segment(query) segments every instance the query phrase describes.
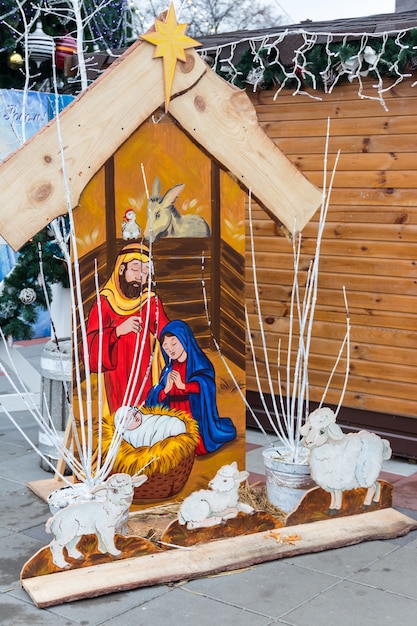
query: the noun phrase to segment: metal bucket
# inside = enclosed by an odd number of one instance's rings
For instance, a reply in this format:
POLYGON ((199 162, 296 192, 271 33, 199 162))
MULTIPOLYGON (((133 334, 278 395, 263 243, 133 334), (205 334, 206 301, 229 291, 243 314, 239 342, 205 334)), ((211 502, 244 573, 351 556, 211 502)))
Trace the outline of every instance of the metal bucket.
POLYGON ((268 448, 263 451, 263 458, 265 466, 266 482, 266 491, 268 500, 275 506, 282 510, 284 513, 288 514, 295 509, 306 492, 316 486, 310 475, 310 468, 308 462, 298 463, 285 462, 279 455, 280 448, 268 448))
MULTIPOLYGON (((52 422, 62 441, 69 412, 64 383, 65 381, 70 389, 72 377, 71 342, 69 339, 61 339, 58 346, 56 342, 51 340, 46 343, 42 351, 40 360, 41 376, 41 410, 42 416, 52 422)), ((55 466, 60 456, 59 451, 47 434, 40 430, 38 434, 38 448, 47 459, 55 466)), ((51 472, 55 471, 41 458, 40 464, 43 469, 51 472)))

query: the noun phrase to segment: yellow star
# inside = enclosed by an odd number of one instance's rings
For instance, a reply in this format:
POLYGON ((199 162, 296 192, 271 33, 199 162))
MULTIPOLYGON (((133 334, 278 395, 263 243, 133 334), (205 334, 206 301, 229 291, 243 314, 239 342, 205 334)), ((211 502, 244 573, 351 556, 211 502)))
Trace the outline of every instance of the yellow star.
POLYGON ((164 75, 165 103, 165 110, 168 111, 176 65, 177 60, 185 62, 186 58, 185 54, 185 50, 202 44, 184 34, 188 24, 178 24, 175 12, 174 5, 171 3, 165 22, 157 19, 155 23, 156 31, 141 36, 142 39, 156 46, 154 54, 154 58, 162 57, 163 61, 164 75))

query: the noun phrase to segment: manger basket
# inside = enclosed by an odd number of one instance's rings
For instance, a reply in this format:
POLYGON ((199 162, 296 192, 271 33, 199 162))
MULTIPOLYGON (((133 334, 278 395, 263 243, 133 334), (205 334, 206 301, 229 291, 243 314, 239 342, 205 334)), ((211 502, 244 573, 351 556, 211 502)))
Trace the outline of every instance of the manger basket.
MULTIPOLYGON (((159 407, 157 408, 141 408, 142 413, 153 412, 162 413, 177 417, 185 423, 186 432, 178 435, 169 437, 150 446, 144 446, 136 448, 123 440, 120 446, 113 468, 113 473, 122 472, 134 475, 143 469, 143 473, 148 476, 148 480, 135 491, 133 503, 138 504, 152 500, 156 501, 172 497, 181 491, 187 481, 194 463, 196 446, 199 438, 198 423, 183 411, 159 407)), ((103 459, 109 448, 114 431, 113 416, 103 416, 102 425, 102 453, 103 459)))

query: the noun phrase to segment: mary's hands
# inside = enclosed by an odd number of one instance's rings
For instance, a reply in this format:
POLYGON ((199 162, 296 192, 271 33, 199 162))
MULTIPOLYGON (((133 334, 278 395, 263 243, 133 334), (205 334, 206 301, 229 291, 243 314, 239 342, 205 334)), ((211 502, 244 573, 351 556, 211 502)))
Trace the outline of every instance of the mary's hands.
POLYGON ((177 388, 178 389, 184 390, 185 388, 185 384, 182 379, 180 373, 176 371, 171 371, 168 375, 166 384, 164 390, 166 394, 170 392, 174 384, 177 388))

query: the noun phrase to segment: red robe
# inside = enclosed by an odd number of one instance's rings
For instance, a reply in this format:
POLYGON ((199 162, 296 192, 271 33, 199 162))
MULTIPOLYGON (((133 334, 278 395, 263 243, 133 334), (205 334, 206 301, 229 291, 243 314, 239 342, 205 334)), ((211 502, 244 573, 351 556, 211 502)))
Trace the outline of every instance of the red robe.
POLYGON ((110 305, 106 297, 101 294, 102 340, 100 336, 99 309, 96 302, 91 310, 88 320, 87 334, 90 368, 92 372, 99 372, 99 350, 101 341, 101 371, 104 375, 106 395, 111 415, 123 404, 139 405, 145 400, 148 392, 153 384, 151 372, 147 372, 151 356, 156 339, 163 328, 169 321, 163 308, 161 300, 154 295, 143 305, 141 310, 135 310, 129 315, 122 315, 115 312, 110 305), (132 315, 139 315, 142 319, 142 329, 139 334, 131 332, 118 338, 116 334, 116 327, 132 315), (125 394, 131 373, 135 384, 129 387, 134 390, 127 397, 125 394), (140 365, 134 365, 138 363, 139 355, 141 355, 140 365), (146 323, 148 315, 149 323, 146 329, 146 323), (139 375, 135 376, 137 372, 139 366, 139 375), (137 351, 135 356, 135 345, 137 351))

